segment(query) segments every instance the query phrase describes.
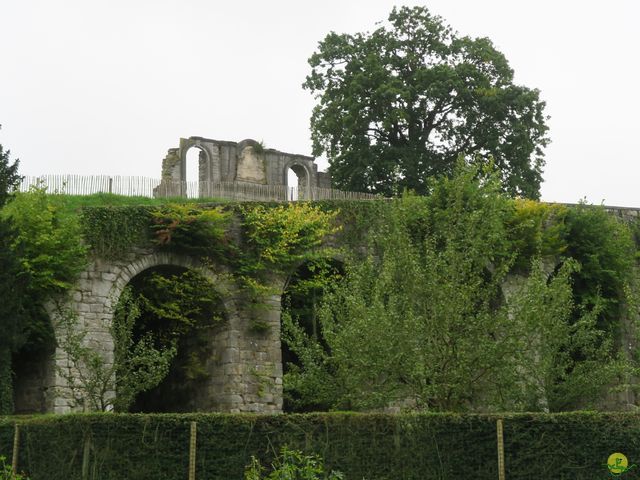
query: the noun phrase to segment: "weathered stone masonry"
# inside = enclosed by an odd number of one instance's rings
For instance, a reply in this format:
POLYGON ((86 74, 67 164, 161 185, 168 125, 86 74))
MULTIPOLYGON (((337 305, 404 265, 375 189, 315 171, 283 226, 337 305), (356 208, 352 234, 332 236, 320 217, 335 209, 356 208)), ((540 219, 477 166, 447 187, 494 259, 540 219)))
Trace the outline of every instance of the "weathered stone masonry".
MULTIPOLYGON (((89 344, 98 350, 108 362, 113 362, 113 340, 109 332, 113 309, 122 291, 132 278, 150 268, 161 266, 172 266, 196 269, 209 278, 222 298, 228 319, 227 323, 215 330, 210 338, 213 354, 206 363, 209 379, 195 397, 188 399, 188 410, 195 411, 249 412, 278 412, 282 410, 282 368, 280 344, 280 295, 274 295, 264 300, 268 308, 263 309, 261 321, 270 327, 257 333, 252 329, 248 313, 242 308, 240 292, 224 268, 207 269, 195 259, 186 256, 146 249, 137 249, 132 251, 121 260, 113 261, 95 258, 81 275, 76 287, 72 290, 72 299, 69 307, 78 314, 79 328, 86 328, 89 344)), ((65 390, 65 379, 54 373, 50 378, 47 390, 53 393, 48 410, 58 414, 72 411, 71 400, 65 390)), ((67 368, 64 352, 57 350, 54 360, 58 368, 67 368)))
POLYGON ((290 167, 298 177, 298 185, 290 185, 298 188, 300 198, 311 198, 310 193, 313 188, 331 188, 331 179, 329 173, 319 172, 313 157, 282 152, 271 148, 265 148, 255 140, 247 139, 240 142, 222 141, 195 136, 180 139, 179 147, 169 149, 162 163, 162 183, 156 190, 157 196, 184 196, 184 183, 187 177, 187 153, 192 147, 199 150, 198 176, 199 180, 199 197, 208 196, 207 188, 214 184, 229 182, 259 185, 288 186, 287 174, 290 167))
MULTIPOLYGON (((239 288, 224 266, 205 266, 195 258, 155 250, 137 248, 117 260, 93 259, 72 289, 69 307, 78 314, 79 327, 87 330, 89 344, 102 354, 107 361, 113 361, 113 342, 109 330, 113 315, 113 308, 125 286, 137 275, 151 268, 162 266, 171 266, 196 269, 208 277, 223 300, 228 322, 212 332, 210 340, 213 354, 206 364, 209 378, 205 386, 192 398, 188 399, 187 409, 193 411, 246 412, 282 412, 282 371, 280 329, 280 294, 272 295, 263 302, 269 307, 260 310, 260 323, 269 327, 257 333, 252 327, 251 314, 244 306, 239 288)), ((19 412, 49 411, 58 414, 72 411, 69 394, 65 392, 65 380, 55 371, 67 367, 64 353, 58 349, 47 361, 36 360, 20 367, 21 382, 16 391, 16 405, 19 412)), ((606 207, 609 212, 627 221, 640 218, 640 209, 617 207, 606 207)), ((623 319, 624 330, 620 343, 623 348, 635 348, 635 338, 630 329, 628 319, 623 319)), ((616 399, 618 404, 634 404, 635 400, 628 391, 616 399)), ((272 285, 274 291, 281 292, 285 283, 283 278, 274 278, 272 285)), ((505 295, 509 295, 509 284, 517 283, 518 278, 512 278, 503 287, 505 295)), ((55 318, 55 311, 51 307, 51 315, 55 318)))

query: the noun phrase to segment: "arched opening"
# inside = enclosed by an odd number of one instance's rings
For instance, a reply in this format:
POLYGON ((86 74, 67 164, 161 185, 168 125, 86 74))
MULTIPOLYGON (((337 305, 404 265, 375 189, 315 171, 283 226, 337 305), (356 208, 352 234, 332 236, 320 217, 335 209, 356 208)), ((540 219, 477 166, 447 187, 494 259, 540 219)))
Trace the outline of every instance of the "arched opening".
MULTIPOLYGON (((215 368, 213 359, 216 347, 216 337, 227 318, 223 302, 214 285, 207 277, 195 270, 182 267, 162 265, 150 268, 132 278, 126 288, 128 298, 132 299, 139 310, 133 331, 133 342, 149 341, 160 351, 175 348, 167 373, 156 385, 136 394, 129 408, 130 412, 184 412, 212 410, 209 388, 215 368)), ((122 294, 115 313, 116 317, 122 308, 131 308, 131 303, 124 303, 122 294)))
POLYGON ((287 200, 294 201, 298 200, 298 189, 299 179, 293 169, 289 168, 287 170, 287 200))
POLYGON ((185 175, 184 178, 186 182, 186 196, 189 198, 199 198, 201 189, 201 180, 204 180, 200 172, 205 168, 206 160, 206 153, 199 147, 193 146, 187 150, 186 155, 185 175))
MULTIPOLYGON (((337 259, 319 259, 303 263, 290 276, 283 292, 281 302, 284 338, 281 344, 282 351, 283 373, 285 374, 302 365, 294 347, 290 346, 285 339, 288 337, 286 323, 289 322, 302 333, 326 347, 322 337, 322 327, 318 315, 325 289, 332 282, 339 281, 344 274, 344 264, 337 259)), ((283 408, 284 412, 303 412, 328 410, 329 406, 318 403, 308 403, 285 385, 283 408)))
POLYGON ((287 168, 286 174, 287 194, 287 199, 290 201, 309 199, 310 195, 308 191, 308 175, 306 170, 302 165, 294 164, 287 168))

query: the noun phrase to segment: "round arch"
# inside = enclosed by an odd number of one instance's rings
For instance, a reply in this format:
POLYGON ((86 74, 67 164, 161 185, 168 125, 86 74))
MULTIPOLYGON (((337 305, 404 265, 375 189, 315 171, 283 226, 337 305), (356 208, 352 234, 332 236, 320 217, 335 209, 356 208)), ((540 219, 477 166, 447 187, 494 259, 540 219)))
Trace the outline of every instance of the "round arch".
MULTIPOLYGON (((122 292, 127 285, 133 278, 147 270, 152 268, 164 266, 173 266, 196 270, 201 273, 216 286, 217 291, 221 295, 225 309, 230 313, 235 313, 236 309, 234 299, 237 287, 225 279, 224 275, 218 274, 203 266, 201 262, 194 258, 184 255, 167 252, 154 252, 154 253, 143 255, 123 267, 115 279, 107 297, 109 304, 105 306, 110 310, 113 305, 113 302, 117 302, 122 292)), ((113 314, 111 314, 108 319, 109 323, 113 314)))
POLYGON ((298 160, 294 159, 285 163, 282 174, 282 184, 291 187, 288 182, 288 172, 290 168, 297 175, 298 179, 298 199, 311 200, 311 175, 308 167, 298 160))
POLYGON ((197 336, 194 330, 181 338, 179 354, 173 360, 168 376, 158 385, 151 390, 140 394, 131 406, 132 411, 166 412, 181 411, 213 411, 218 410, 223 390, 212 393, 212 387, 219 385, 224 376, 224 368, 218 360, 226 354, 229 331, 233 329, 233 320, 238 314, 235 301, 237 286, 229 281, 225 274, 217 272, 205 267, 196 259, 188 256, 164 252, 155 252, 140 257, 122 268, 113 283, 109 296, 112 307, 104 310, 110 312, 102 318, 108 324, 113 321, 115 307, 124 289, 129 285, 133 285, 143 276, 155 271, 175 272, 191 270, 197 272, 211 283, 211 291, 215 291, 219 302, 220 313, 227 321, 212 329, 207 328, 203 338, 203 324, 199 327, 197 336), (205 375, 195 380, 183 376, 182 368, 188 364, 187 360, 195 351, 198 356, 199 362, 198 373, 205 375))
POLYGON ((196 192, 198 197, 202 197, 206 191, 205 181, 203 179, 210 179, 211 154, 206 147, 199 142, 194 140, 181 147, 180 154, 180 177, 183 183, 182 190, 182 196, 188 196, 187 187, 187 173, 188 169, 187 164, 187 153, 193 148, 197 149, 199 152, 197 168, 198 173, 197 178, 197 183, 198 187, 196 192))

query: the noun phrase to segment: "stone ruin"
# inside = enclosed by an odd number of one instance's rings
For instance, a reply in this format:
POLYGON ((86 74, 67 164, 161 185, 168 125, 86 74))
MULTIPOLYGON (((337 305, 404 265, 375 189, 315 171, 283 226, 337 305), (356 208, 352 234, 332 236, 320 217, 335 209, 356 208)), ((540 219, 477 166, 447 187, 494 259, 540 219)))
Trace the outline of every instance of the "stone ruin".
POLYGON ((194 147, 199 150, 198 185, 197 197, 214 197, 219 191, 221 185, 228 186, 232 184, 245 187, 245 191, 268 192, 270 196, 286 195, 289 188, 296 187, 299 199, 311 199, 317 197, 312 193, 318 189, 331 189, 331 179, 329 173, 319 172, 314 157, 288 153, 265 147, 255 140, 247 139, 240 142, 222 141, 199 137, 180 138, 179 148, 170 148, 162 163, 162 179, 160 185, 153 191, 156 197, 175 196, 187 196, 187 151, 194 147), (293 170, 298 178, 298 185, 288 185, 288 169, 293 170))

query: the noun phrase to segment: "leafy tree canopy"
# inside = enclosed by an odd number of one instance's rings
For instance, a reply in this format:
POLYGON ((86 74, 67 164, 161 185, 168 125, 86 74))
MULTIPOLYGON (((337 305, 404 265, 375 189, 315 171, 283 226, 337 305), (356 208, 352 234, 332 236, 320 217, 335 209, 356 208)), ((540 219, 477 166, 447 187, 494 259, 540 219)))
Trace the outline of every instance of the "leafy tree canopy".
MULTIPOLYGON (((390 203, 386 215, 371 227, 366 250, 346 258, 344 278, 325 289, 319 308, 317 334, 311 336, 293 310, 283 312, 283 336, 297 361, 285 371, 284 386, 293 408, 299 410, 320 404, 329 408, 365 410, 395 406, 421 410, 460 411, 468 410, 557 411, 596 405, 611 380, 627 371, 628 364, 614 353, 613 333, 598 323, 605 298, 596 295, 587 305, 573 291, 571 279, 581 267, 574 259, 565 259, 555 272, 535 253, 526 276, 506 276, 520 254, 508 240, 508 230, 514 222, 513 204, 500 192, 499 172, 458 163, 451 178, 444 177, 432 183, 430 197, 407 196, 390 203)), ((538 235, 532 252, 540 252, 551 237, 538 235)))
POLYGON ((496 165, 502 170, 502 188, 510 194, 538 199, 544 161, 543 149, 548 143, 545 108, 537 90, 514 84, 513 72, 506 59, 487 38, 460 37, 439 17, 433 15, 424 7, 402 8, 391 11, 388 24, 381 26, 372 33, 345 34, 329 33, 309 60, 312 70, 303 86, 318 98, 311 120, 314 155, 327 154, 334 183, 339 188, 392 195, 406 188, 422 193, 428 192, 427 177, 452 173, 456 158, 460 153, 494 157, 496 165))

